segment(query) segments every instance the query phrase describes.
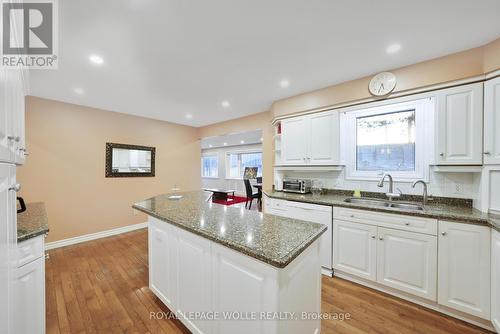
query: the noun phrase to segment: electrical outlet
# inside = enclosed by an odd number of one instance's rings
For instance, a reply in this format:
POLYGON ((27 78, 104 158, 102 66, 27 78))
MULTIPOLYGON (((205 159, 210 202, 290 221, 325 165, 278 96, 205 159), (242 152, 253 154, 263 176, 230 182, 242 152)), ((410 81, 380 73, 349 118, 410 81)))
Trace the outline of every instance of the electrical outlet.
POLYGON ((462 194, 463 190, 463 185, 460 183, 455 183, 454 189, 454 193, 457 194, 462 194))

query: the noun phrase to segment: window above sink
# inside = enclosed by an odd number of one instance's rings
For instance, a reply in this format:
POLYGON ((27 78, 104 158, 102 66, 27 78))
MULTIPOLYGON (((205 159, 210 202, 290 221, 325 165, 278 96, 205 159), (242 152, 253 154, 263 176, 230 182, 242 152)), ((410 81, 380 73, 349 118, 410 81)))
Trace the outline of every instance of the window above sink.
POLYGON ((378 180, 384 172, 390 172, 398 182, 412 182, 418 179, 427 179, 430 158, 433 152, 427 148, 432 147, 433 129, 433 118, 435 103, 433 97, 396 103, 392 101, 385 101, 376 106, 368 108, 359 107, 346 110, 342 113, 343 144, 341 149, 346 163, 346 179, 363 180, 378 180))

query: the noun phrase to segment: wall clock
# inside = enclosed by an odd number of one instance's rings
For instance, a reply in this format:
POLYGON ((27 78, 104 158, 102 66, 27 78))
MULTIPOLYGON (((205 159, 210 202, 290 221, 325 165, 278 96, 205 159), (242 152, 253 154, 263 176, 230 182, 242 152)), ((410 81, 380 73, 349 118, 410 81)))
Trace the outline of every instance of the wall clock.
POLYGON ((397 82, 396 77, 393 73, 387 72, 383 72, 374 76, 371 80, 369 84, 369 90, 372 95, 377 96, 383 96, 388 94, 393 91, 395 87, 397 82))

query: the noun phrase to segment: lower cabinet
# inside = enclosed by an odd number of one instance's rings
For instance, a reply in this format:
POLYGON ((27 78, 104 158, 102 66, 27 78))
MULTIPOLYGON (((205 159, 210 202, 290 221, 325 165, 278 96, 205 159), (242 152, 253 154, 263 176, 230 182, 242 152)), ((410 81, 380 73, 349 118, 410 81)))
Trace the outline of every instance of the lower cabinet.
MULTIPOLYGON (((30 334, 45 333, 45 259, 42 254, 38 258, 15 269, 13 273, 12 285, 13 313, 13 318, 14 330, 16 334, 30 334)), ((35 244, 33 239, 18 244, 19 248, 23 247, 23 243, 35 244)), ((40 237, 40 242, 43 242, 43 236, 40 237)))
POLYGON ((334 268, 367 279, 374 281, 376 280, 377 243, 376 239, 377 233, 377 226, 346 222, 339 220, 333 220, 333 241, 334 249, 333 253, 334 261, 334 268))
POLYGON ((378 227, 378 233, 377 264, 377 282, 430 300, 436 300, 437 288, 436 277, 437 279, 437 237, 429 235, 378 227))
POLYGON ((491 297, 492 295, 491 304, 491 320, 497 331, 500 332, 500 232, 493 230, 492 233, 492 247, 491 252, 492 256, 491 269, 491 297))
POLYGON ((490 241, 490 228, 485 226, 478 226, 470 224, 464 224, 453 222, 439 221, 439 269, 438 303, 488 320, 490 319, 490 241))
POLYGON ((334 220, 333 224, 334 242, 334 269, 369 280, 431 300, 436 300, 437 258, 437 240, 435 236, 380 227, 372 225, 338 220, 334 220))

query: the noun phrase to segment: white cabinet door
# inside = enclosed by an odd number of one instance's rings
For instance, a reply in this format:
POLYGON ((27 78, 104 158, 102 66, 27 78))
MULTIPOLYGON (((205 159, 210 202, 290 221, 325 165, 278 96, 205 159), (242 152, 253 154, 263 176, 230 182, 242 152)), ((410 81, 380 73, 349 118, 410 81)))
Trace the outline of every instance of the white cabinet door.
POLYGON ((491 252, 492 256, 491 268, 492 272, 491 279, 491 319, 493 324, 498 332, 500 332, 500 232, 493 230, 492 233, 492 248, 491 252))
POLYGON ((438 277, 438 303, 485 319, 490 319, 490 227, 452 222, 439 221, 438 277))
POLYGON ((339 113, 330 111, 330 112, 319 113, 308 116, 309 123, 308 136, 308 149, 307 160, 308 164, 321 165, 330 165, 339 164, 339 143, 340 139, 339 130, 339 113))
POLYGON ((439 165, 481 165, 483 148, 482 145, 483 131, 483 87, 482 83, 477 83, 443 90, 438 92, 438 104, 436 128, 436 163, 439 165))
POLYGON ((435 301, 437 300, 437 237, 429 235, 384 228, 378 228, 378 235, 379 239, 377 247, 377 281, 382 284, 428 299, 435 301))
POLYGON ((0 163, 0 296, 2 296, 0 299, 0 333, 9 333, 8 327, 10 320, 11 283, 10 279, 13 255, 14 234, 16 226, 15 217, 15 194, 9 189, 15 182, 15 166, 10 164, 0 163))
POLYGON ((377 241, 376 242, 377 231, 377 227, 369 225, 333 220, 333 247, 334 269, 340 270, 344 272, 371 280, 376 281, 377 241))
POLYGON ((13 84, 14 86, 12 106, 13 110, 13 127, 16 138, 15 150, 14 151, 15 163, 19 165, 24 164, 25 160, 26 145, 25 142, 25 92, 23 78, 23 73, 20 69, 13 72, 13 84))
MULTIPOLYGON (((270 267, 249 259, 243 257, 236 252, 225 247, 214 244, 212 249, 213 253, 212 264, 212 270, 214 277, 212 282, 213 286, 213 311, 222 313, 226 312, 231 313, 251 314, 251 312, 259 312, 268 311, 274 308, 277 286, 274 279, 276 271, 270 267)), ((240 334, 271 333, 275 324, 271 321, 263 320, 251 321, 247 321, 242 326, 242 320, 225 320, 214 324, 213 332, 223 334, 242 333, 240 334)))
POLYGON ((496 78, 485 82, 484 87, 484 105, 484 164, 500 164, 500 78, 496 78))
POLYGON ((13 284, 12 288, 14 297, 13 299, 13 321, 16 334, 22 334, 45 333, 45 259, 42 257, 19 268, 14 271, 13 284))
POLYGON ((166 305, 175 309, 175 274, 175 262, 174 264, 176 247, 175 246, 175 237, 169 231, 169 226, 165 224, 150 222, 149 227, 149 287, 158 294, 166 305))
POLYGON ((12 147, 13 143, 12 139, 13 133, 13 123, 12 116, 13 114, 9 104, 10 101, 9 96, 10 92, 9 83, 9 71, 0 68, 0 162, 13 162, 14 157, 12 147))
MULTIPOLYGON (((177 280, 176 278, 177 287, 176 291, 177 295, 176 310, 182 314, 186 312, 205 312, 212 309, 211 283, 211 248, 210 241, 194 234, 174 227, 177 237, 177 280)), ((186 320, 190 326, 190 330, 195 333, 211 333, 212 322, 208 320, 190 319, 186 320)))
POLYGON ((287 165, 302 165, 306 164, 307 152, 307 118, 305 117, 297 117, 283 120, 281 123, 282 135, 282 142, 281 146, 282 154, 282 164, 287 165))

